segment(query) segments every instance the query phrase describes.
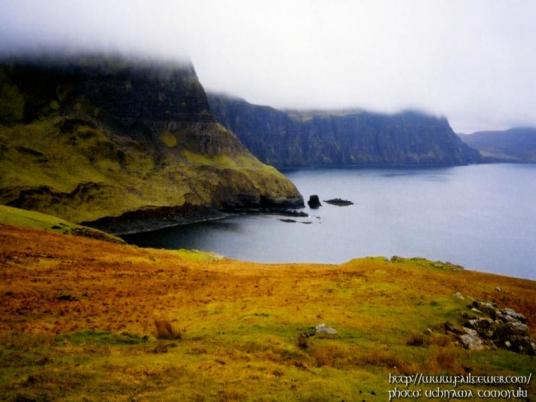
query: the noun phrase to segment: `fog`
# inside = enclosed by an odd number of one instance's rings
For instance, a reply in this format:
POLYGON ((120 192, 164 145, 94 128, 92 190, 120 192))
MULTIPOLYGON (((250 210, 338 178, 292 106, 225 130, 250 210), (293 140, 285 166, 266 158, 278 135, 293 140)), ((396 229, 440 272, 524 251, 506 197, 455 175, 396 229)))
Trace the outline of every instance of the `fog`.
POLYGON ((116 51, 176 59, 191 58, 202 83, 207 89, 237 95, 251 102, 283 108, 335 108, 358 107, 387 112, 410 108, 447 116, 455 130, 462 132, 536 124, 536 2, 511 0, 379 1, 295 1, 208 1, 136 1, 0 0, 0 53, 52 50, 73 51, 116 51))

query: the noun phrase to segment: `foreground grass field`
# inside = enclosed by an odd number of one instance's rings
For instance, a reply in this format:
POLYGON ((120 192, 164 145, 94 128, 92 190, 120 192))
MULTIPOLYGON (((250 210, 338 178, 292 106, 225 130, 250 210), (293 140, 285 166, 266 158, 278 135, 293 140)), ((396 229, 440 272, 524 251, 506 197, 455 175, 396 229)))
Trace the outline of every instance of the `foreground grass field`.
MULTIPOLYGON (((532 335, 536 333, 536 282, 466 271, 451 265, 420 260, 365 258, 338 265, 287 264, 273 265, 236 261, 198 252, 154 250, 0 224, 0 400, 129 401, 153 400, 164 401, 240 400, 283 401, 358 401, 387 400, 389 373, 527 374, 536 369, 535 357, 501 350, 467 351, 455 343, 454 337, 442 331, 446 321, 456 324, 471 298, 495 302, 500 306, 513 308, 527 317, 532 335), (320 322, 337 329, 337 335, 303 337, 320 322), (171 339, 158 339, 154 320, 172 325, 171 339)), ((528 393, 535 396, 533 384, 528 393)))

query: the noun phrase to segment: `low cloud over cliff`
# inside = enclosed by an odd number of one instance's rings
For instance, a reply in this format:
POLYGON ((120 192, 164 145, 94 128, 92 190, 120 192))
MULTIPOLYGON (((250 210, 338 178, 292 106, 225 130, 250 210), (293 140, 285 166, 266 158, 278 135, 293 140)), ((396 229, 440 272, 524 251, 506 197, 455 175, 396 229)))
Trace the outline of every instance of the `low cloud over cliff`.
POLYGON ((91 50, 116 50, 176 58, 188 57, 192 59, 204 85, 211 89, 240 95, 253 102, 281 107, 304 108, 362 107, 382 111, 393 111, 410 107, 447 115, 456 131, 536 124, 536 48, 533 43, 536 32, 536 3, 529 1, 474 0, 414 1, 245 1, 79 1, 55 0, 46 1, 8 0, 2 2, 0 21, 0 49, 2 53, 51 49, 66 51, 91 50))

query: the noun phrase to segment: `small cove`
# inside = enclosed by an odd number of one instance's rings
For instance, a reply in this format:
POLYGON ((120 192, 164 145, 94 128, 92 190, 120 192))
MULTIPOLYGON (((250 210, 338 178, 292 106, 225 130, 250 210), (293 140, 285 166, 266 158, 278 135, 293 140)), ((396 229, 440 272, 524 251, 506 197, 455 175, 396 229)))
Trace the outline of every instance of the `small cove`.
POLYGON ((213 251, 232 258, 266 262, 319 262, 338 263, 364 256, 392 256, 419 257, 452 262, 475 270, 536 279, 536 165, 506 164, 485 164, 445 168, 423 169, 311 169, 286 172, 306 199, 312 194, 318 194, 321 201, 338 197, 353 201, 356 205, 346 206, 324 205, 316 210, 304 209, 310 216, 306 218, 293 218, 296 223, 282 222, 277 215, 239 215, 222 220, 169 228, 147 233, 125 236, 128 242, 144 246, 163 248, 190 248, 213 251))

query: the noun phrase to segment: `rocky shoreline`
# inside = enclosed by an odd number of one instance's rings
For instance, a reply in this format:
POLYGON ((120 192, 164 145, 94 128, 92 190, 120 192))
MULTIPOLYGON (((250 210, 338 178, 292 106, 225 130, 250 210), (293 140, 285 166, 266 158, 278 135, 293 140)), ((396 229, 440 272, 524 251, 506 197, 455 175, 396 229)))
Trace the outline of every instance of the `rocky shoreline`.
POLYGON ((188 204, 175 207, 150 207, 128 212, 116 217, 106 217, 93 221, 81 223, 83 225, 117 235, 130 235, 159 230, 165 228, 219 220, 242 214, 267 214, 291 217, 308 217, 307 213, 296 210, 304 205, 300 200, 288 200, 283 202, 271 204, 265 201, 264 205, 225 206, 220 208, 200 206, 188 204))
POLYGON ((188 205, 184 205, 179 207, 160 207, 146 208, 134 211, 130 211, 116 217, 106 217, 90 222, 82 222, 83 225, 117 235, 129 235, 154 231, 170 227, 223 219, 229 216, 216 209, 198 206, 188 205))

